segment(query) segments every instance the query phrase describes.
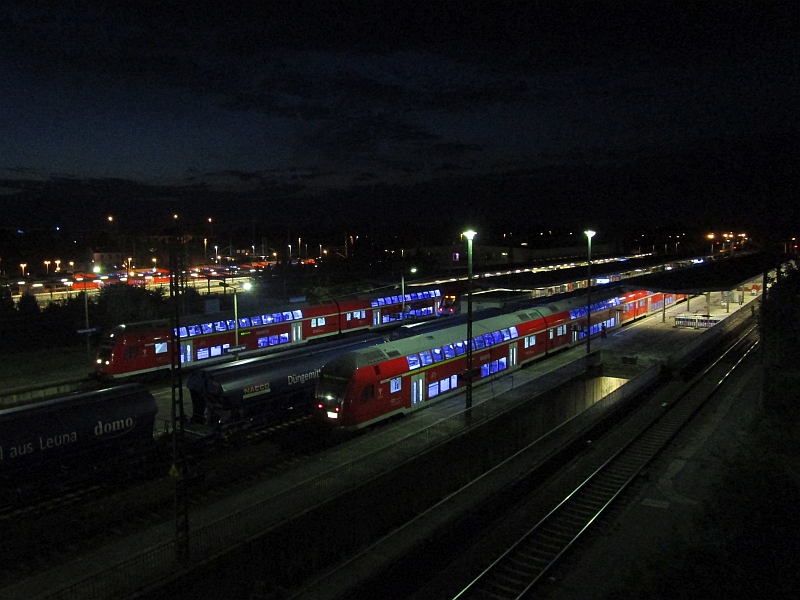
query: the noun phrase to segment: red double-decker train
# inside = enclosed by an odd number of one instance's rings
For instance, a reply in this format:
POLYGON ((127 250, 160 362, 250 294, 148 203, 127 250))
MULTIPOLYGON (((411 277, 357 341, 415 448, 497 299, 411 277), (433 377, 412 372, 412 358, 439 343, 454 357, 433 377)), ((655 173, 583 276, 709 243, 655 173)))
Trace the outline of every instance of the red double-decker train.
MULTIPOLYGON (((399 294, 353 298, 315 305, 297 303, 261 311, 247 310, 245 316, 226 313, 188 317, 180 322, 180 356, 183 367, 224 361, 236 356, 252 356, 299 345, 314 340, 357 331, 382 327, 396 321, 434 317, 444 312, 442 291, 438 288, 430 288, 405 294, 404 300, 399 294)), ((104 378, 122 378, 171 368, 172 331, 169 320, 123 324, 114 327, 104 335, 95 364, 95 375, 104 378)))
MULTIPOLYGON (((324 365, 317 381, 315 415, 333 426, 354 429, 364 427, 396 415, 413 411, 461 391, 465 383, 463 376, 467 368, 467 324, 462 324, 423 335, 419 335, 343 354, 324 365)), ((584 342, 587 334, 587 310, 585 294, 475 321, 473 325, 472 353, 473 385, 484 383, 503 373, 513 371, 547 354, 584 342)), ((682 299, 683 295, 657 293, 620 287, 597 291, 597 298, 591 305, 591 335, 597 335, 649 314, 682 299)))

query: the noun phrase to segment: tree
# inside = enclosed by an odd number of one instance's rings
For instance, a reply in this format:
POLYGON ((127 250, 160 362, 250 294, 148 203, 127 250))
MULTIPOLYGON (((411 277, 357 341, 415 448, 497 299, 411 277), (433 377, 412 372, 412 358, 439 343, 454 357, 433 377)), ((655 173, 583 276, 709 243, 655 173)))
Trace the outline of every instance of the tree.
POLYGON ((41 310, 36 299, 35 295, 27 291, 20 297, 18 304, 18 312, 20 316, 27 318, 37 316, 41 313, 41 310))
POLYGON ((759 324, 762 346, 764 370, 764 392, 765 404, 770 407, 779 408, 796 403, 798 386, 800 386, 800 271, 792 266, 770 288, 761 306, 759 324))

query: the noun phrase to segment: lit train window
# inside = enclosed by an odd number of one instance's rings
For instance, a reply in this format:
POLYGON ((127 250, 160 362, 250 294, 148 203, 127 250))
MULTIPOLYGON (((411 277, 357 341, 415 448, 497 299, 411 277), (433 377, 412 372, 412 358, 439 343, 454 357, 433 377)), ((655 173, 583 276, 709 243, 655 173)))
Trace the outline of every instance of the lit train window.
POLYGON ((214 327, 217 332, 223 332, 227 330, 227 323, 224 321, 214 322, 214 327))
POLYGON ((199 349, 197 352, 197 361, 205 359, 209 357, 209 352, 208 348, 202 348, 204 349, 199 349))
POLYGON ((167 342, 156 342, 155 345, 155 353, 158 354, 166 353, 168 350, 168 346, 167 342))
POLYGON ((455 356, 455 350, 452 344, 449 344, 442 347, 444 352, 445 358, 450 359, 454 358, 455 356))
POLYGON ((439 383, 439 388, 442 393, 447 392, 450 388, 450 378, 442 379, 439 383))
POLYGON ((466 346, 465 342, 460 341, 455 343, 455 350, 457 355, 462 355, 466 353, 466 346))
POLYGON ((234 330, 236 326, 235 321, 233 320, 226 320, 228 330, 234 330))
POLYGON ((428 396, 429 398, 433 398, 439 394, 439 385, 438 381, 433 383, 428 384, 428 396))
POLYGON ((222 352, 222 347, 218 345, 219 346, 212 346, 210 349, 210 356, 213 357, 221 356, 222 352))
POLYGON ((278 345, 279 341, 279 336, 277 335, 272 335, 270 336, 269 337, 269 344, 270 346, 274 345, 278 345))
POLYGON ((524 339, 524 347, 526 348, 535 346, 536 340, 535 334, 530 336, 526 336, 524 339))
POLYGON ((254 326, 258 326, 262 324, 261 316, 254 316, 250 318, 251 320, 251 325, 254 326))
POLYGON ((395 393, 401 391, 402 385, 402 377, 397 377, 390 380, 390 392, 395 393))
POLYGON ((511 335, 509 330, 508 329, 504 329, 500 331, 500 333, 503 341, 507 341, 511 339, 511 335))
POLYGON ((479 336, 480 337, 475 337, 473 340, 474 349, 482 349, 485 347, 483 338, 479 336))
POLYGON ((197 325, 191 325, 187 327, 189 336, 193 336, 200 335, 202 331, 200 327, 197 325))
POLYGON ((289 333, 280 333, 279 343, 284 344, 282 343, 287 343, 290 341, 289 338, 289 333))
POLYGON ((187 331, 186 327, 181 327, 181 337, 184 338, 189 336, 189 332, 187 331))
POLYGON ((487 347, 493 346, 494 342, 493 336, 491 333, 487 333, 482 336, 483 339, 486 346, 487 347))
POLYGON ((420 367, 420 362, 419 358, 417 354, 407 355, 406 357, 408 364, 409 369, 412 370, 416 369, 420 367))
POLYGON ((203 334, 209 334, 213 333, 213 324, 211 323, 202 323, 201 327, 203 334))
POLYGON ((269 344, 269 338, 270 337, 266 336, 265 337, 261 337, 257 339, 257 344, 259 348, 267 347, 269 344))
POLYGON ((433 357, 433 361, 435 362, 439 362, 443 360, 444 356, 441 348, 433 348, 431 351, 433 357))
POLYGON ((303 317, 303 315, 302 310, 293 310, 292 313, 295 319, 302 319, 303 317))
POLYGON ((499 343, 503 341, 503 336, 501 332, 499 331, 494 331, 496 332, 492 332, 492 334, 493 340, 495 344, 499 343))
POLYGON ((352 313, 347 313, 346 318, 347 321, 350 321, 352 317, 352 313))
POLYGON ((241 317, 243 318, 239 318, 239 326, 242 327, 250 327, 250 319, 246 317, 241 317))
POLYGON ((427 366, 431 364, 432 364, 433 360, 430 351, 423 351, 419 353, 421 361, 421 362, 423 366, 427 366))
POLYGON ((517 338, 519 334, 518 333, 517 329, 515 326, 511 326, 509 329, 510 334, 512 339, 515 338, 517 338))
POLYGON ((261 316, 262 320, 262 322, 265 326, 274 322, 274 317, 271 315, 263 315, 261 316))
POLYGON ((283 312, 284 321, 289 321, 293 319, 294 317, 292 312, 283 312))

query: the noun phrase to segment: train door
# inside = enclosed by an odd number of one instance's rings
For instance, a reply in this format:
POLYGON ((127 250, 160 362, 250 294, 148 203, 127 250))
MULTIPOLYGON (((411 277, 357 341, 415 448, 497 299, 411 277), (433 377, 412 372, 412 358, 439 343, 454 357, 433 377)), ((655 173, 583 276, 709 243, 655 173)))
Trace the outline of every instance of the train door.
POLYGON ((421 406, 424 400, 425 373, 419 373, 411 375, 411 405, 412 409, 421 406))
POLYGON ((188 340, 181 343, 181 359, 180 357, 181 364, 185 364, 193 362, 193 344, 191 340, 188 340))
POLYGON ((373 308, 373 326, 376 326, 381 325, 381 313, 380 309, 376 307, 377 308, 373 308))
POLYGON ((517 364, 517 343, 515 342, 509 345, 509 369, 513 369, 517 364))
POLYGON ((291 343, 297 343, 302 341, 302 321, 298 321, 296 322, 292 322, 291 332, 292 338, 291 343))

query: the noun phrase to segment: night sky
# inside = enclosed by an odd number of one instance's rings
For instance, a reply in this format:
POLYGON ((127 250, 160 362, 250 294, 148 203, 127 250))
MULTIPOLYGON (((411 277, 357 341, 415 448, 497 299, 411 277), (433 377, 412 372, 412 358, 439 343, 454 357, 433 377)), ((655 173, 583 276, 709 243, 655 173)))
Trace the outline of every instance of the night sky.
POLYGON ((196 222, 270 225, 301 234, 310 228, 397 228, 403 230, 460 231, 465 224, 496 231, 591 225, 598 228, 632 228, 660 223, 787 227, 798 223, 798 114, 800 110, 800 13, 797 2, 336 2, 206 2, 193 5, 160 2, 4 0, 0 8, 0 215, 4 227, 99 226, 110 213, 127 227, 153 227, 177 211, 196 222))

